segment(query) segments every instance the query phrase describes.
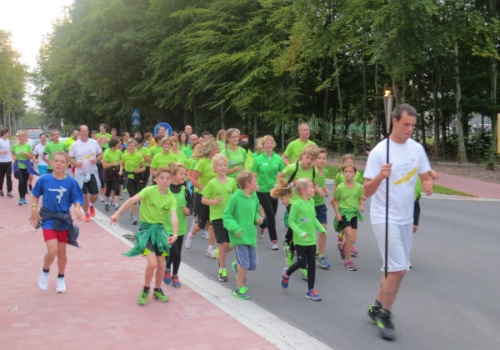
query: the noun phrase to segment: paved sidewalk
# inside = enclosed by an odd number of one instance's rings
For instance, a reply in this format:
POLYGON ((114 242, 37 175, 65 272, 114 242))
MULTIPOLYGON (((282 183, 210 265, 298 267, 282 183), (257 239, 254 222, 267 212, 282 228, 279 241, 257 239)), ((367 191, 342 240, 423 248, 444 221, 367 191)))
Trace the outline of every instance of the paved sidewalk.
POLYGON ((56 264, 52 266, 48 292, 38 290, 37 281, 45 249, 41 229, 35 230, 28 222, 30 206, 17 206, 17 199, 0 198, 0 244, 2 268, 0 272, 0 350, 13 349, 52 349, 121 349, 240 349, 277 349, 272 344, 215 306, 185 285, 178 289, 167 286, 161 286, 171 301, 165 304, 159 303, 151 298, 145 307, 137 306, 137 298, 142 288, 145 264, 145 260, 139 257, 128 258, 121 255, 130 248, 94 223, 81 222, 80 249, 68 246, 68 265, 66 273, 67 293, 55 294, 56 264))
POLYGON ((500 184, 496 184, 475 179, 459 177, 454 175, 440 173, 440 178, 434 182, 439 185, 440 185, 460 191, 471 194, 477 197, 484 198, 500 199, 500 184))

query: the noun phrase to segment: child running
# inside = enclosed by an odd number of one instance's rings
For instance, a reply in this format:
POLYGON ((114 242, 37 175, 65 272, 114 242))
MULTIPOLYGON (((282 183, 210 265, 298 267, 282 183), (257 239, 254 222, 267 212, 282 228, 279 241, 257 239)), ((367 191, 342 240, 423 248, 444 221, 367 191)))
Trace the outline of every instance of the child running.
POLYGON ((151 281, 155 275, 155 285, 153 298, 161 302, 169 302, 168 297, 162 292, 161 285, 165 268, 165 258, 171 245, 174 244, 178 237, 178 230, 177 207, 175 196, 169 190, 172 180, 171 170, 167 168, 158 168, 156 174, 156 185, 147 187, 126 201, 111 217, 111 224, 116 224, 121 214, 141 201, 140 212, 140 223, 139 230, 135 236, 137 242, 135 247, 124 255, 129 256, 142 255, 147 258, 147 266, 145 272, 144 288, 141 292, 137 303, 142 306, 146 305, 148 300, 151 281), (172 218, 168 224, 166 219, 167 215, 172 218))
MULTIPOLYGON (((320 148, 318 157, 316 160, 314 165, 318 172, 316 176, 317 182, 316 193, 314 197, 316 217, 327 231, 327 209, 324 198, 329 196, 329 190, 325 184, 328 173, 325 167, 327 162, 327 150, 323 148, 320 148)), ((330 268, 330 263, 326 260, 325 253, 327 235, 321 232, 318 237, 318 251, 316 257, 316 262, 318 266, 324 269, 330 268)))
POLYGON ((56 293, 64 293, 67 289, 65 282, 65 270, 67 262, 66 248, 71 236, 70 243, 77 246, 76 237, 72 234, 68 235, 70 230, 74 233, 76 228, 73 224, 70 209, 73 204, 76 210, 76 219, 81 221, 81 206, 84 202, 82 191, 76 180, 65 174, 65 170, 68 168, 69 158, 65 152, 54 152, 51 161, 53 172, 40 177, 36 183, 32 193, 31 215, 30 221, 36 228, 40 220, 47 251, 45 255, 42 269, 38 281, 39 288, 45 292, 48 288, 49 273, 52 262, 57 258, 58 271, 56 289, 56 293), (40 211, 38 209, 39 196, 43 196, 42 207, 40 211))
MULTIPOLYGON (((178 239, 172 245, 169 256, 165 258, 166 262, 165 275, 163 279, 164 283, 168 285, 171 283, 174 288, 181 288, 181 283, 179 282, 178 273, 181 261, 181 254, 184 236, 187 231, 187 216, 192 215, 194 211, 192 196, 185 186, 186 171, 183 164, 179 163, 170 163, 170 169, 172 173, 172 183, 170 186, 170 191, 175 197, 177 205, 178 231, 178 239)), ((171 217, 167 215, 167 224, 171 224, 171 217)))
POLYGON ((294 191, 297 197, 290 209, 289 218, 289 226, 293 232, 293 240, 295 247, 297 259, 292 265, 283 269, 281 279, 281 284, 284 289, 288 288, 290 276, 299 268, 304 269, 307 267, 307 274, 308 290, 306 294, 306 298, 316 301, 321 301, 321 295, 314 288, 316 266, 314 262, 316 253, 316 230, 325 234, 326 230, 316 218, 315 206, 313 198, 315 193, 315 189, 312 181, 306 178, 302 178, 294 183, 290 184, 280 179, 277 185, 271 192, 272 197, 290 197, 294 191), (292 185, 296 189, 292 192, 292 185))
POLYGON ((210 206, 210 222, 212 226, 218 246, 215 252, 216 257, 219 268, 218 277, 219 281, 224 282, 228 281, 226 266, 226 254, 234 249, 230 244, 228 231, 224 228, 222 220, 223 213, 227 203, 232 195, 239 189, 235 180, 227 176, 228 165, 229 161, 225 155, 218 153, 212 159, 211 165, 213 171, 217 174, 215 178, 209 181, 202 191, 202 204, 210 206))
POLYGON ((256 225, 260 225, 263 220, 259 213, 259 201, 255 191, 259 190, 255 173, 244 170, 238 174, 237 180, 239 188, 230 199, 224 211, 222 220, 224 227, 229 233, 230 244, 234 247, 237 260, 232 263, 232 267, 237 275, 237 286, 233 292, 233 295, 240 300, 249 300, 248 287, 245 286, 247 270, 252 271, 256 269, 258 260, 257 255, 257 232, 256 225))
POLYGON ((345 165, 342 169, 345 178, 344 182, 337 186, 331 203, 336 214, 336 219, 334 224, 337 232, 344 231, 344 240, 339 246, 340 252, 343 259, 345 259, 343 266, 347 271, 356 271, 357 269, 351 259, 351 247, 356 243, 358 220, 362 222, 363 220, 362 212, 364 211, 364 207, 363 186, 353 180, 358 169, 353 165, 345 165))

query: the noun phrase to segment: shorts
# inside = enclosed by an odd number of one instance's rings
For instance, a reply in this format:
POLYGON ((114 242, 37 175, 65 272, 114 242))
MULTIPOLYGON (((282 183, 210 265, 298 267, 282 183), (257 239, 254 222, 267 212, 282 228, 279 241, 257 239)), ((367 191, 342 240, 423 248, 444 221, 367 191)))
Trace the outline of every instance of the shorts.
POLYGON ((57 239, 58 242, 63 243, 68 243, 68 232, 67 228, 66 230, 59 231, 52 229, 43 229, 43 234, 45 242, 52 240, 57 239))
POLYGON ((421 210, 419 202, 419 199, 416 199, 414 205, 414 220, 413 225, 419 225, 419 219, 421 210))
MULTIPOLYGON (((389 223, 388 228, 389 229, 388 236, 388 272, 408 271, 410 266, 410 257, 413 235, 413 224, 399 225, 389 223)), ((383 264, 385 263, 385 223, 377 224, 371 225, 377 241, 382 258, 383 264)), ((381 271, 384 271, 384 265, 382 267, 381 271)))
POLYGON ((345 216, 342 216, 342 221, 340 221, 340 224, 343 230, 344 229, 347 227, 351 227, 353 229, 357 229, 358 225, 358 220, 357 216, 355 216, 349 221, 348 222, 345 216))
POLYGON ((48 165, 38 165, 38 172, 40 176, 41 176, 48 173, 48 165))
POLYGON ((322 205, 315 206, 316 216, 317 220, 322 224, 327 224, 327 208, 325 204, 320 204, 322 205))
POLYGON ((257 251, 256 247, 252 247, 247 245, 234 246, 236 258, 238 263, 241 267, 250 271, 254 271, 256 269, 258 261, 257 256, 257 251))
POLYGON ((228 231, 224 228, 222 219, 212 220, 211 222, 215 235, 216 240, 218 244, 226 243, 230 243, 228 231))
POLYGON ((146 256, 150 254, 150 253, 154 253, 157 257, 163 257, 168 256, 168 252, 164 250, 165 251, 161 252, 157 249, 159 248, 149 240, 147 241, 146 247, 143 253, 143 256, 146 256))
POLYGON ((194 197, 194 204, 198 220, 197 224, 200 229, 204 229, 209 218, 210 214, 210 210, 208 205, 205 205, 201 202, 202 196, 200 193, 195 192, 194 197))
POLYGON ((99 192, 99 186, 98 186, 96 178, 94 174, 92 174, 90 175, 90 179, 88 182, 84 182, 82 188, 83 195, 88 193, 92 195, 97 195, 99 192))

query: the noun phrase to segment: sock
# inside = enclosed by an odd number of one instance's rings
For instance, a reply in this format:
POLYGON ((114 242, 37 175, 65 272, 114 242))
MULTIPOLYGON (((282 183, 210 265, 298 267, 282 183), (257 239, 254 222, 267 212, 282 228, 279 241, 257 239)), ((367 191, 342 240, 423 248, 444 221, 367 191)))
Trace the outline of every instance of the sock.
POLYGON ((150 287, 148 286, 144 286, 144 287, 143 291, 147 293, 149 293, 150 289, 150 287))
POLYGON ((45 273, 49 273, 49 269, 42 268, 42 271, 45 273))
POLYGON ((161 288, 154 288, 154 291, 157 292, 161 291, 161 288))
POLYGON ((214 248, 214 246, 213 245, 209 245, 208 248, 209 250, 213 250, 214 248))
POLYGON ((219 272, 220 272, 222 271, 227 269, 223 268, 219 268, 219 272))
POLYGON ((58 274, 57 278, 64 278, 64 274, 58 274))
POLYGON ((94 205, 91 203, 89 203, 89 207, 93 207, 94 205))

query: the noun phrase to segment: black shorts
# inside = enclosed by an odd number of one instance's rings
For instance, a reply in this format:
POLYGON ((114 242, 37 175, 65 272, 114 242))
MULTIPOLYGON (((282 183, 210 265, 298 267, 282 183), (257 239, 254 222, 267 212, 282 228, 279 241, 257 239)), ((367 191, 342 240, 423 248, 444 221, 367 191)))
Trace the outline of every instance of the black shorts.
POLYGON ((415 225, 419 225, 419 219, 421 210, 419 202, 419 199, 416 199, 414 205, 414 220, 413 224, 415 225))
POLYGON ((226 243, 230 243, 228 231, 224 228, 222 219, 212 220, 211 222, 215 235, 216 240, 218 244, 226 243))
POLYGON ((357 229, 358 224, 358 220, 357 216, 355 216, 349 221, 348 222, 345 216, 342 216, 342 220, 340 223, 341 226, 344 230, 346 227, 350 227, 353 229, 357 229))
POLYGON ((210 213, 210 209, 208 205, 205 205, 201 202, 202 196, 200 193, 195 192, 194 199, 194 204, 198 220, 197 224, 200 229, 204 229, 208 220, 209 220, 210 213))
POLYGON ((92 195, 96 195, 99 193, 99 189, 98 187, 96 178, 94 174, 92 174, 90 175, 90 179, 88 182, 84 182, 82 188, 83 195, 84 194, 90 193, 92 195))
POLYGON ((157 246, 154 244, 149 240, 148 241, 146 245, 146 249, 155 254, 157 257, 168 256, 168 252, 166 251, 160 252, 157 246))

